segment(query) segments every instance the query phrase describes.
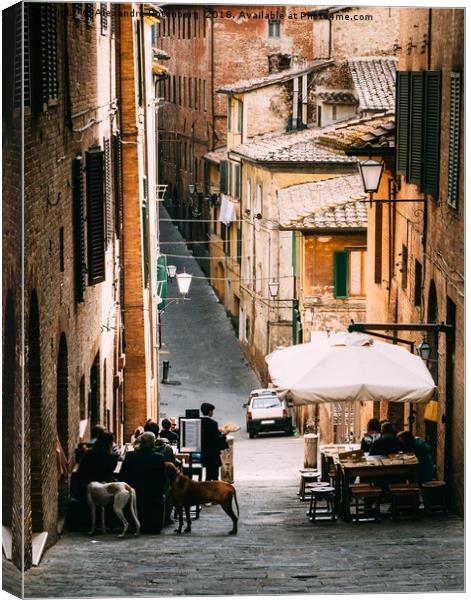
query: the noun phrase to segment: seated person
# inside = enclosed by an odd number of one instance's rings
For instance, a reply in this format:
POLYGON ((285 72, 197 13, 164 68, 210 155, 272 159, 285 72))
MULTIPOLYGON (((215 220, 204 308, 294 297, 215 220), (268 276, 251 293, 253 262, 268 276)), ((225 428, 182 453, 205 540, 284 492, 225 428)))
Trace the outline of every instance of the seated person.
POLYGON ((418 477, 420 483, 421 483, 435 479, 435 465, 434 465, 429 445, 423 440, 414 436, 410 431, 403 431, 398 434, 398 437, 404 445, 406 452, 414 453, 419 461, 418 477))
POLYGON ((130 441, 134 446, 138 445, 138 439, 143 432, 144 434, 144 427, 140 426, 138 426, 131 437, 130 441))
POLYGON ((170 444, 174 445, 178 444, 179 438, 178 434, 171 430, 172 425, 170 419, 163 419, 161 423, 162 428, 160 432, 160 438, 166 438, 170 444))
POLYGON ((80 461, 76 476, 78 484, 77 489, 80 499, 84 500, 87 486, 91 481, 104 482, 110 482, 116 479, 114 472, 118 461, 117 455, 113 453, 113 434, 103 430, 97 437, 92 447, 85 452, 80 461))
POLYGON ((155 435, 150 431, 146 431, 140 437, 140 447, 134 451, 127 453, 122 465, 119 477, 135 489, 137 498, 137 508, 142 532, 159 533, 163 525, 164 502, 164 489, 167 482, 165 470, 165 460, 162 454, 154 451, 155 435))
POLYGON ((405 450, 403 443, 397 437, 391 423, 386 421, 381 426, 381 436, 372 443, 369 453, 371 457, 375 455, 384 456, 388 456, 405 450))
POLYGON ((370 449, 374 441, 380 437, 381 433, 381 427, 378 419, 374 418, 369 420, 367 426, 367 430, 361 441, 361 450, 364 452, 370 452, 370 449))
POLYGON ((168 444, 166 440, 159 438, 159 427, 157 423, 153 421, 149 421, 151 422, 147 422, 144 428, 146 432, 151 432, 154 434, 155 438, 154 450, 162 454, 165 460, 170 462, 175 463, 175 456, 172 447, 168 444))

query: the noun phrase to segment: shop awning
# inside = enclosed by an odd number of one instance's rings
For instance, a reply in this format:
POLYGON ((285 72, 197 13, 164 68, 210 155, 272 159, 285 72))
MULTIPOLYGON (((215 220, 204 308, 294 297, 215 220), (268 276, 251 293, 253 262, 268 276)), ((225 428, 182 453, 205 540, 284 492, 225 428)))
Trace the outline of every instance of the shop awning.
POLYGON ((284 393, 299 405, 323 402, 361 401, 424 402, 428 401, 433 397, 436 387, 430 373, 421 358, 399 346, 374 340, 368 335, 357 333, 339 333, 328 336, 324 332, 314 336, 315 341, 277 350, 266 357, 271 380, 279 391, 284 393))

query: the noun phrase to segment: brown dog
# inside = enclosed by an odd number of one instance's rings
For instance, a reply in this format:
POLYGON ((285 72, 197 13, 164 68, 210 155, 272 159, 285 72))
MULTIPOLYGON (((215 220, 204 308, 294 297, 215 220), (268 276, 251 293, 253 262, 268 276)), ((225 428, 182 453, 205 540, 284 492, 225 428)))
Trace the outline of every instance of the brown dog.
POLYGON ((228 533, 233 535, 237 534, 239 509, 235 489, 231 484, 221 481, 214 481, 198 482, 193 480, 179 472, 171 462, 165 462, 167 475, 170 482, 170 489, 173 501, 179 516, 179 527, 175 531, 180 534, 183 526, 183 507, 185 511, 187 525, 184 531, 186 533, 191 532, 190 507, 210 502, 219 504, 232 520, 233 524, 233 529, 228 533), (232 499, 234 498, 237 511, 237 517, 232 509, 232 499))

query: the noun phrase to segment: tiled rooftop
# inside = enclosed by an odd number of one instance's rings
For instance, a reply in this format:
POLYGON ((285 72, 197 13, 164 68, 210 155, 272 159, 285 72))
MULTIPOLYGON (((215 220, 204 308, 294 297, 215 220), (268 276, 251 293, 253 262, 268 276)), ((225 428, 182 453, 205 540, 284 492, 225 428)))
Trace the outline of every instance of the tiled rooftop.
POLYGON ((393 57, 359 57, 350 59, 348 62, 355 90, 359 99, 359 111, 377 111, 395 109, 395 77, 397 65, 397 58, 393 57))
POLYGON ((218 163, 219 163, 227 158, 227 148, 228 147, 225 146, 218 148, 213 151, 207 153, 204 157, 207 160, 211 162, 218 163))
POLYGON ((240 80, 230 85, 222 87, 217 90, 220 93, 229 94, 246 92, 278 83, 282 83, 302 74, 321 69, 333 63, 333 60, 318 60, 312 61, 305 64, 299 64, 293 67, 261 77, 243 80, 240 80))
POLYGON ((348 148, 354 148, 373 147, 394 148, 395 134, 395 120, 393 110, 388 112, 378 115, 361 119, 357 119, 323 130, 319 136, 319 142, 323 145, 336 150, 345 150, 348 148))
POLYGON ((279 190, 278 195, 279 221, 282 227, 292 229, 361 229, 367 227, 367 209, 365 203, 360 200, 366 199, 360 175, 356 174, 347 176, 340 176, 320 181, 295 185, 279 190))
POLYGON ((325 103, 328 104, 357 104, 358 100, 355 95, 351 92, 347 91, 324 91, 318 93, 317 97, 325 103))
POLYGON ((347 156, 342 152, 332 150, 316 143, 321 130, 309 128, 308 129, 281 134, 272 134, 257 137, 246 143, 236 147, 231 151, 246 158, 263 162, 312 162, 337 164, 338 163, 353 163, 357 160, 347 156))

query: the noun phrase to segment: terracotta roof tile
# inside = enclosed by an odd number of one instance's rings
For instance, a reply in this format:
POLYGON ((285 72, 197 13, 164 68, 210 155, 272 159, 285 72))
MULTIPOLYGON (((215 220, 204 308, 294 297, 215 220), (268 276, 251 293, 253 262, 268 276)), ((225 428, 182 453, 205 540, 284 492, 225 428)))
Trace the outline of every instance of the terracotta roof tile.
POLYGON ((397 58, 393 57, 359 57, 350 59, 348 62, 355 90, 359 99, 359 111, 377 111, 395 109, 395 77, 397 65, 397 58))
POLYGON ((282 227, 290 229, 362 229, 367 227, 367 205, 361 201, 367 197, 363 190, 360 174, 346 176, 339 176, 320 181, 295 185, 279 190, 278 195, 279 221, 282 227))

